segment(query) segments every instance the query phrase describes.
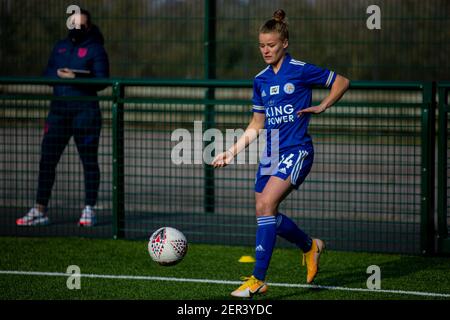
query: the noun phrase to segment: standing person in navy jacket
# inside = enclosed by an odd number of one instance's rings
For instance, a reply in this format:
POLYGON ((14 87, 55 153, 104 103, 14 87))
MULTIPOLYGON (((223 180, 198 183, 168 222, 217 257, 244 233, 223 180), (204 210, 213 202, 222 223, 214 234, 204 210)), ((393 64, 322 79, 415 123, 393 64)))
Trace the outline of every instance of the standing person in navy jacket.
MULTIPOLYGON (((100 173, 98 161, 98 150, 102 119, 98 101, 73 101, 52 100, 50 109, 45 125, 41 149, 41 156, 39 170, 38 187, 35 205, 24 217, 17 219, 16 224, 20 226, 31 226, 49 224, 49 219, 46 214, 47 208, 55 178, 56 168, 62 154, 71 137, 73 137, 83 165, 85 189, 85 205, 79 221, 79 226, 93 226, 97 223, 94 209, 97 199, 100 180, 100 173)), ((109 78, 109 64, 107 54, 103 46, 104 39, 97 26, 92 24, 90 13, 82 9, 80 14, 74 14, 70 17, 77 27, 69 31, 68 36, 64 39, 57 42, 51 54, 45 73, 46 77, 69 79, 82 77, 97 78, 109 78)), ((53 92, 55 97, 72 96, 96 96, 98 91, 103 89, 107 86, 83 85, 58 85, 53 85, 53 92)))

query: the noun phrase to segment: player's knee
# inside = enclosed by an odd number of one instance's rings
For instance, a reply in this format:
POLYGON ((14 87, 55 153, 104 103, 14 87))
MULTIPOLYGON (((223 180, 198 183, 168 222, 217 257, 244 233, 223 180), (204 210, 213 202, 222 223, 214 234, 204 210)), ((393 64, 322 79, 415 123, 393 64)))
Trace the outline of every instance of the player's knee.
POLYGON ((98 176, 100 175, 100 169, 97 161, 91 160, 84 160, 82 162, 84 170, 87 174, 98 176))
POLYGON ((274 215, 276 210, 277 205, 272 201, 268 200, 270 199, 263 198, 262 199, 258 199, 258 201, 256 203, 256 215, 259 216, 270 215, 274 215))

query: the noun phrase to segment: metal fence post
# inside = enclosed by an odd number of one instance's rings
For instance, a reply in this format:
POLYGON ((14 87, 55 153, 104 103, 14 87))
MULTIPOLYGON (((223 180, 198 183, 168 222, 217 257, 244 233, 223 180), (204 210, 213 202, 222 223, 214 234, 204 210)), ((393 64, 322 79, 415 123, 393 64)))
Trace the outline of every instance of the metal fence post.
POLYGON ((113 157, 113 224, 112 222, 113 230, 113 239, 124 238, 124 228, 125 224, 124 220, 125 216, 124 189, 124 109, 122 100, 124 97, 124 89, 120 82, 116 81, 113 85, 112 123, 112 127, 113 135, 112 139, 113 157))
MULTIPOLYGON (((204 56, 205 78, 208 80, 215 79, 216 75, 216 0, 205 0, 204 15, 205 13, 204 29, 205 27, 204 40, 205 47, 204 50, 204 56)), ((204 209, 205 213, 213 213, 215 210, 215 193, 214 172, 214 168, 208 164, 204 164, 204 209)), ((204 122, 205 120, 204 131, 214 127, 215 121, 215 105, 207 102, 204 111, 204 122)), ((205 99, 208 101, 214 100, 215 96, 215 88, 208 87, 205 94, 205 99)))
POLYGON ((438 200, 437 204, 438 208, 438 247, 437 249, 438 253, 450 252, 450 241, 448 238, 447 211, 447 191, 448 185, 447 181, 448 177, 447 163, 448 147, 447 137, 448 123, 448 113, 450 110, 447 97, 450 87, 440 86, 438 90, 439 98, 439 122, 438 129, 439 127, 438 136, 438 200))
POLYGON ((433 254, 435 251, 434 241, 435 242, 434 207, 435 155, 435 121, 436 99, 436 82, 428 82, 423 84, 423 105, 421 115, 421 217, 420 222, 421 238, 421 252, 425 255, 433 254))

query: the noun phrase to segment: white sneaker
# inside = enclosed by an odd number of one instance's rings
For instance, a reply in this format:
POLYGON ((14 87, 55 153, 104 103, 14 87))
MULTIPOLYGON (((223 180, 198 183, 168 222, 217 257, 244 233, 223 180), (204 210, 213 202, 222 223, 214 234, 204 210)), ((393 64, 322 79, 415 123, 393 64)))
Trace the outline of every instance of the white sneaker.
POLYGON ((33 207, 26 215, 21 218, 16 219, 16 225, 19 226, 32 226, 45 225, 49 224, 49 219, 46 215, 35 208, 33 207))
POLYGON ((79 221, 79 226, 90 227, 94 226, 96 223, 97 222, 96 219, 95 213, 92 207, 91 206, 87 206, 83 209, 81 217, 79 221))

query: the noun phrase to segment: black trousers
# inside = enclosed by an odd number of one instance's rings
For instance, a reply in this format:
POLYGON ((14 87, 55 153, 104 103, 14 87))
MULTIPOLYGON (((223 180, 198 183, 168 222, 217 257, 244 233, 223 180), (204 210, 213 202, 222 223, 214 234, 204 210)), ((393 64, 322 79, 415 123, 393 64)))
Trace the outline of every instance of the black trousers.
POLYGON ((95 206, 97 200, 100 181, 100 172, 98 162, 98 151, 101 128, 101 113, 99 107, 91 107, 86 109, 76 110, 68 110, 68 112, 60 112, 50 111, 46 120, 41 148, 41 156, 39 169, 38 188, 37 192, 36 203, 44 206, 48 205, 55 179, 56 167, 66 146, 69 142, 71 137, 73 136, 83 167, 84 172, 85 194, 85 205, 95 206))

